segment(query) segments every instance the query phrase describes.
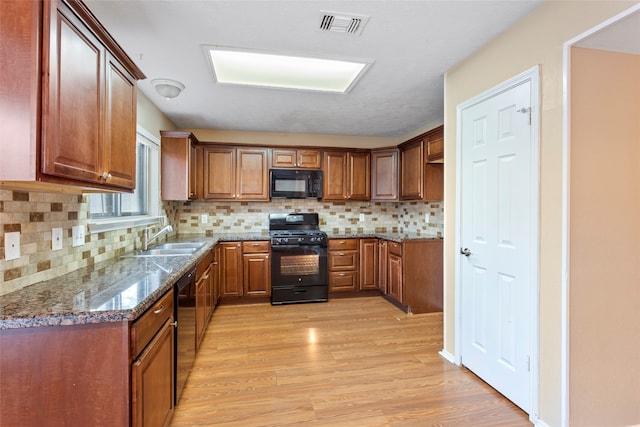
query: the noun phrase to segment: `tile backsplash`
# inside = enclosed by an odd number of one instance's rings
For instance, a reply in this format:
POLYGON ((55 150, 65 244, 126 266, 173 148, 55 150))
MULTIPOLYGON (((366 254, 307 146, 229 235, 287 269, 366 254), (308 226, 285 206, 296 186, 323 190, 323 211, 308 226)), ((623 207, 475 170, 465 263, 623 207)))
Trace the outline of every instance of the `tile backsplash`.
MULTIPOLYGON (((0 189, 0 295, 112 258, 141 247, 144 226, 91 234, 87 230, 89 210, 87 195, 15 191, 0 189), (10 261, 5 260, 4 233, 20 231, 20 258, 10 261), (72 227, 77 225, 85 226, 85 244, 77 247, 71 247, 72 227), (52 228, 63 228, 63 244, 60 250, 52 251, 52 228)), ((443 236, 443 211, 441 202, 404 202, 388 203, 366 202, 326 202, 308 199, 302 200, 283 200, 267 202, 165 202, 163 206, 164 213, 179 234, 257 232, 268 233, 268 213, 297 212, 319 212, 322 230, 334 233, 412 233, 443 236), (202 223, 202 214, 206 214, 206 224, 202 223), (360 214, 364 214, 364 220, 360 222, 360 214)))
POLYGON ((441 202, 407 202, 399 203, 357 202, 328 202, 309 199, 275 199, 270 202, 206 202, 202 201, 184 202, 174 202, 174 212, 180 234, 221 232, 225 233, 248 232, 268 233, 268 214, 288 212, 319 212, 320 228, 327 232, 338 233, 402 233, 409 232, 421 234, 442 236, 443 228, 443 211, 441 202), (206 215, 206 223, 202 223, 202 215, 206 215), (359 220, 362 213, 363 221, 359 220))

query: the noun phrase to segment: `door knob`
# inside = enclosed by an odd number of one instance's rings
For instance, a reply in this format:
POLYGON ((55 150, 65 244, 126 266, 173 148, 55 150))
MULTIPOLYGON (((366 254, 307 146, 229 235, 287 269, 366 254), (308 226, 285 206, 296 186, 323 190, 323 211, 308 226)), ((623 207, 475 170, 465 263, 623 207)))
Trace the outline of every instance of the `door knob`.
POLYGON ((462 247, 460 250, 460 254, 462 254, 468 257, 472 254, 470 250, 467 248, 462 249, 462 247))

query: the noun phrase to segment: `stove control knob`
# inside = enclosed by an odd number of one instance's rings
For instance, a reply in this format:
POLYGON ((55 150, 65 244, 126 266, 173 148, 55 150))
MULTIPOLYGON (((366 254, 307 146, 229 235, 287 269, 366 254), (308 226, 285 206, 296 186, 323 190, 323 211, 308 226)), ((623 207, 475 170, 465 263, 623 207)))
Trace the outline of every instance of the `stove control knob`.
POLYGON ((300 237, 297 239, 298 243, 303 243, 305 239, 303 238, 305 237, 300 237))

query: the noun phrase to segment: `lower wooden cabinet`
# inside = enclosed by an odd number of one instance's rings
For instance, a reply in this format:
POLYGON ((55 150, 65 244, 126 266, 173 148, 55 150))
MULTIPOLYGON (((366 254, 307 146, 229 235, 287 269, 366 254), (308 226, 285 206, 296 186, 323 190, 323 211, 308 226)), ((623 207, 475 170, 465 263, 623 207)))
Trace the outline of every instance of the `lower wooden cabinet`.
POLYGON ((221 261, 220 266, 220 285, 222 289, 221 297, 268 297, 271 293, 271 268, 270 245, 269 241, 245 241, 243 242, 226 242, 219 244, 221 261))
POLYGON ((242 269, 243 269, 242 246, 241 242, 225 242, 220 244, 221 250, 221 258, 222 262, 221 267, 221 281, 222 289, 221 296, 224 297, 242 296, 243 292, 242 269))
POLYGON ((382 240, 379 246, 379 275, 378 288, 387 296, 414 313, 440 312, 443 308, 442 240, 417 240, 405 241, 401 243, 382 240))
POLYGON ((213 310, 212 306, 213 302, 212 288, 213 274, 213 253, 210 251, 204 258, 199 261, 196 271, 195 299, 196 309, 196 349, 199 347, 207 327, 211 314, 213 310))
POLYGON ((359 252, 359 239, 330 239, 328 243, 328 284, 329 292, 357 291, 359 287, 358 276, 359 252))
POLYGON ((374 290, 378 288, 378 239, 360 239, 359 252, 359 290, 374 290))
POLYGON ((269 242, 265 241, 256 241, 252 242, 243 242, 243 296, 270 296, 271 292, 271 260, 269 252, 270 246, 269 242))
POLYGON ((169 318, 160 331, 133 364, 131 372, 132 390, 132 426, 156 427, 169 425, 174 409, 174 329, 173 319, 169 318))

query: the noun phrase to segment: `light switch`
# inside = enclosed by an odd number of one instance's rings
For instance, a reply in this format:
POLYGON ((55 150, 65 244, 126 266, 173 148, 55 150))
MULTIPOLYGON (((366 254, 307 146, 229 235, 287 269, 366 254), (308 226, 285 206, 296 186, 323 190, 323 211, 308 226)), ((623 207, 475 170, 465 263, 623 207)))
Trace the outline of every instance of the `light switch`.
POLYGON ((208 222, 208 214, 201 214, 201 223, 203 224, 207 224, 208 222))
POLYGON ((84 226, 80 225, 76 226, 72 226, 72 246, 75 247, 84 245, 85 241, 85 230, 84 226))
POLYGON ((20 232, 9 232, 5 234, 5 260, 11 260, 20 258, 20 232))
POLYGON ((53 251, 62 249, 63 237, 63 233, 62 228, 53 228, 52 231, 52 249, 53 251))

